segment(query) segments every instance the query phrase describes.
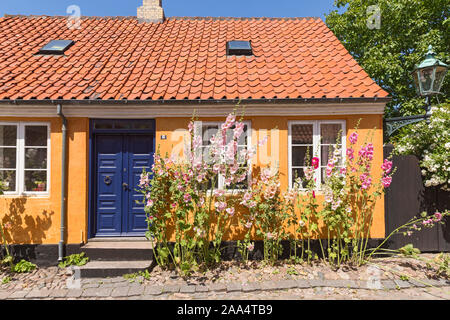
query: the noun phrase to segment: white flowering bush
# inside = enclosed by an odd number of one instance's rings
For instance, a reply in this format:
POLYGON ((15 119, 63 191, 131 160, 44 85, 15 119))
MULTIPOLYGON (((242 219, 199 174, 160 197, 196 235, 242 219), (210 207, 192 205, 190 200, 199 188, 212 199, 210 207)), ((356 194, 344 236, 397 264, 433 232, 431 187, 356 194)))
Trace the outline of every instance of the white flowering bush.
POLYGON ((438 186, 447 191, 450 191, 450 104, 446 103, 432 108, 432 116, 429 124, 425 121, 406 127, 400 136, 393 142, 395 147, 394 154, 413 154, 419 157, 419 159, 425 186, 428 187, 438 186))

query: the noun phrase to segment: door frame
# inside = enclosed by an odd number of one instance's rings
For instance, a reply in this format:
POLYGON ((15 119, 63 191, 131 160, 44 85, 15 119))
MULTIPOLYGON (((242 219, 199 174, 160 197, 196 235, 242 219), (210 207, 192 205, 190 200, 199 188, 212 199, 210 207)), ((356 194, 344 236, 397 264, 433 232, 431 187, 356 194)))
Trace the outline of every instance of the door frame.
POLYGON ((156 153, 156 119, 150 119, 89 119, 89 138, 88 147, 89 151, 88 164, 88 217, 87 238, 88 240, 96 237, 96 212, 95 208, 96 204, 96 167, 97 165, 95 157, 96 153, 95 139, 97 134, 111 134, 124 135, 137 134, 135 135, 144 134, 153 134, 153 145, 156 153), (138 122, 142 122, 144 121, 148 123, 148 128, 142 129, 117 129, 113 128, 107 129, 97 129, 95 126, 96 123, 105 123, 132 124, 138 122))

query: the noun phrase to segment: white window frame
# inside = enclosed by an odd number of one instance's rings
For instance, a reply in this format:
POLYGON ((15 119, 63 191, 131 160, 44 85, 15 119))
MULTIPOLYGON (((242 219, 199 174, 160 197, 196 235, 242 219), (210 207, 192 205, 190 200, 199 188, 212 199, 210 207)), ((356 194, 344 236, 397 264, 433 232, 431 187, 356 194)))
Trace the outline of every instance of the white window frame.
MULTIPOLYGON (((196 138, 200 132, 201 135, 203 131, 203 126, 213 125, 217 125, 220 131, 221 126, 226 122, 218 121, 194 121, 194 138, 196 138)), ((239 192, 245 191, 248 189, 226 189, 224 183, 224 178, 222 174, 219 174, 218 190, 224 190, 228 193, 239 192)), ((241 122, 247 126, 247 149, 251 148, 252 144, 251 145, 252 132, 251 121, 246 120, 241 122)), ((247 179, 248 183, 250 183, 252 172, 252 159, 249 159, 247 163, 250 169, 247 179)), ((202 142, 203 144, 203 139, 202 142)))
POLYGON ((292 149, 293 145, 292 140, 292 126, 299 124, 306 124, 313 125, 313 153, 310 157, 319 157, 320 161, 319 168, 315 171, 314 176, 316 179, 316 190, 320 190, 322 183, 321 170, 322 164, 322 160, 320 156, 321 148, 320 150, 321 143, 320 128, 321 124, 340 124, 342 129, 341 143, 342 145, 342 161, 345 162, 346 154, 346 120, 294 120, 292 121, 288 121, 288 168, 289 186, 290 190, 293 186, 292 179, 293 178, 292 173, 293 169, 292 160, 292 149))
POLYGON ((51 159, 50 140, 50 123, 46 122, 9 122, 1 121, 0 125, 15 125, 17 129, 16 158, 16 191, 5 191, 3 196, 31 196, 48 197, 50 193, 50 172, 51 164, 50 166, 51 159), (45 169, 47 173, 46 176, 47 181, 46 184, 46 191, 25 191, 25 126, 47 126, 47 168, 45 169))

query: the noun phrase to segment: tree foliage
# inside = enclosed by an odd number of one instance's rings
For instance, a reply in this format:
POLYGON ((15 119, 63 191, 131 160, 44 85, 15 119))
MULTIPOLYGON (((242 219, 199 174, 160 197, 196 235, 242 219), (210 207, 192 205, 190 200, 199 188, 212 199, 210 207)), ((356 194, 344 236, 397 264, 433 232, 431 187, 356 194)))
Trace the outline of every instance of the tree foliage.
MULTIPOLYGON (((424 99, 418 98, 415 91, 411 74, 415 65, 420 63, 424 58, 430 44, 438 54, 437 58, 448 64, 450 47, 450 24, 448 19, 450 4, 449 0, 335 0, 334 4, 336 9, 326 16, 326 23, 352 55, 371 77, 392 96, 393 100, 387 105, 386 117, 411 115, 423 113, 424 99), (369 6, 378 6, 380 13, 380 21, 379 28, 368 27, 368 23, 374 20, 374 13, 369 6)), ((450 85, 450 77, 447 76, 441 92, 448 94, 450 85)), ((446 96, 440 96, 440 102, 444 102, 446 96)), ((436 97, 432 102, 437 103, 436 97)))

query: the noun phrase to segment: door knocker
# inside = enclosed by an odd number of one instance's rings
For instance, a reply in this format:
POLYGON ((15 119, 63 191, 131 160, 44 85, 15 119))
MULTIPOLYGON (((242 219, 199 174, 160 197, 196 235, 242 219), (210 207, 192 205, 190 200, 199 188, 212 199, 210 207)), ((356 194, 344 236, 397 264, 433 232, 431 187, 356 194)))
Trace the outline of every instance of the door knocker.
POLYGON ((112 180, 110 176, 106 176, 104 179, 104 183, 107 185, 110 185, 112 182, 112 180))

